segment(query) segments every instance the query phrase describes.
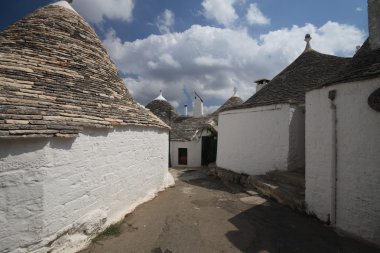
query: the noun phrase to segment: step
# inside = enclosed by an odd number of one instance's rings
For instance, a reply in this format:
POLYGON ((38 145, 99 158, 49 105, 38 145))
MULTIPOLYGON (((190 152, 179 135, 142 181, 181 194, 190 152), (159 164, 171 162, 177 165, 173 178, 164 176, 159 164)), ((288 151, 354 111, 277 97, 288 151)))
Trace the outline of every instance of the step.
POLYGON ((251 176, 248 178, 249 184, 256 188, 256 190, 265 195, 269 197, 274 199, 280 203, 288 206, 298 211, 303 212, 305 211, 305 193, 304 188, 278 182, 271 179, 265 175, 259 176, 251 176))
POLYGON ((305 188, 305 175, 300 173, 285 171, 271 171, 266 174, 267 178, 271 180, 282 183, 292 185, 298 187, 305 188))

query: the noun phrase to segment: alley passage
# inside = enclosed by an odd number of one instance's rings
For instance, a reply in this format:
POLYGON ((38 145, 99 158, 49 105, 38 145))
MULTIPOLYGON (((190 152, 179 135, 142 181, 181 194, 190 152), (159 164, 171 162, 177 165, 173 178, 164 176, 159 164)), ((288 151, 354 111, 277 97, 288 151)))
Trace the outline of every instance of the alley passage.
POLYGON ((278 253, 305 252, 309 253, 318 252, 353 252, 379 252, 378 248, 358 241, 340 236, 332 229, 311 217, 297 213, 277 203, 259 196, 254 192, 245 190, 239 186, 222 182, 218 179, 208 176, 197 170, 185 169, 181 170, 171 170, 176 179, 176 185, 159 194, 157 198, 139 207, 131 214, 127 215, 120 228, 121 234, 117 236, 110 236, 95 240, 91 246, 81 253, 129 253, 159 253, 238 252, 263 252, 278 253))

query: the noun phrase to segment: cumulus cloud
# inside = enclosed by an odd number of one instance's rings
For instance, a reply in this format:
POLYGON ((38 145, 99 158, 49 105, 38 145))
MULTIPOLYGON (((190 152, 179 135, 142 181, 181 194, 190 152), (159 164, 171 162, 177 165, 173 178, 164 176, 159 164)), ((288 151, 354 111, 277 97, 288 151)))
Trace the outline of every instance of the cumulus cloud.
POLYGON ((175 16, 173 12, 171 10, 165 9, 165 10, 157 19, 156 25, 161 34, 171 33, 171 27, 174 25, 175 21, 175 16))
POLYGON ((77 0, 73 1, 72 5, 76 11, 77 11, 88 21, 95 24, 99 24, 103 22, 105 17, 109 19, 116 19, 128 22, 132 20, 133 16, 132 14, 134 6, 134 0, 106 0, 108 1, 102 0, 77 0))
MULTIPOLYGON (((309 32, 313 38, 311 42, 312 47, 320 52, 325 53, 351 56, 355 50, 355 46, 363 42, 365 34, 355 27, 330 21, 319 28, 309 23, 301 27, 295 26, 266 33, 256 38, 251 37, 245 29, 237 30, 196 25, 181 33, 169 33, 161 35, 152 35, 142 40, 137 40, 133 42, 124 42, 111 30, 107 35, 104 43, 120 72, 130 77, 124 80, 128 88, 136 99, 143 104, 147 104, 159 94, 159 90, 163 90, 166 98, 182 108, 183 103, 192 96, 194 89, 207 100, 217 101, 221 104, 232 95, 232 88, 237 87, 242 98, 246 99, 254 93, 255 89, 254 80, 261 78, 271 79, 296 58, 305 49, 304 35, 309 32)), ((209 102, 209 106, 216 105, 209 102)))
POLYGON ((250 4, 246 15, 246 19, 249 25, 266 25, 270 24, 270 19, 265 16, 258 7, 256 3, 252 3, 254 4, 250 4))
POLYGON ((202 4, 204 16, 209 19, 214 20, 218 23, 227 27, 231 26, 239 17, 236 12, 234 6, 234 4, 238 1, 236 0, 203 0, 202 4))

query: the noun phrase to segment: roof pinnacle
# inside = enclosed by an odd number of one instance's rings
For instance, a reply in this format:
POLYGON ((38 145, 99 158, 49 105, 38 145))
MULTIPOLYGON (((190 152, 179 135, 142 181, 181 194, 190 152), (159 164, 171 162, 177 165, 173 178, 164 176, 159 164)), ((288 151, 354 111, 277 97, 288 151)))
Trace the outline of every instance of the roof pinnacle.
POLYGON ((304 51, 308 51, 312 50, 310 43, 310 42, 312 38, 310 35, 311 34, 306 34, 305 37, 304 41, 306 42, 306 46, 304 51))
POLYGON ((233 91, 234 91, 233 97, 239 96, 237 94, 238 89, 237 88, 237 87, 234 87, 233 91))
POLYGON ((161 100, 166 101, 166 100, 163 96, 162 90, 160 90, 160 93, 158 97, 153 100, 161 100))

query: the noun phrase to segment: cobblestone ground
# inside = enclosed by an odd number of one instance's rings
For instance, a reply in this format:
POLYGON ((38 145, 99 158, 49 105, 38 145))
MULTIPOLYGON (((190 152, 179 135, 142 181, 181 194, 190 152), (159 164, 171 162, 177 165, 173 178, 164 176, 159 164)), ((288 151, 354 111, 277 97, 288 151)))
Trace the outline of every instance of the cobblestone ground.
POLYGON ((171 170, 176 179, 176 185, 159 194, 157 198, 139 207, 131 214, 127 215, 121 226, 121 235, 106 237, 95 242, 81 253, 113 253, 140 252, 144 253, 231 252, 283 253, 300 252, 310 253, 317 252, 361 253, 380 252, 380 249, 366 243, 339 235, 331 228, 324 225, 314 218, 297 213, 277 203, 259 196, 252 192, 247 193, 238 185, 228 184, 194 170, 171 170))

